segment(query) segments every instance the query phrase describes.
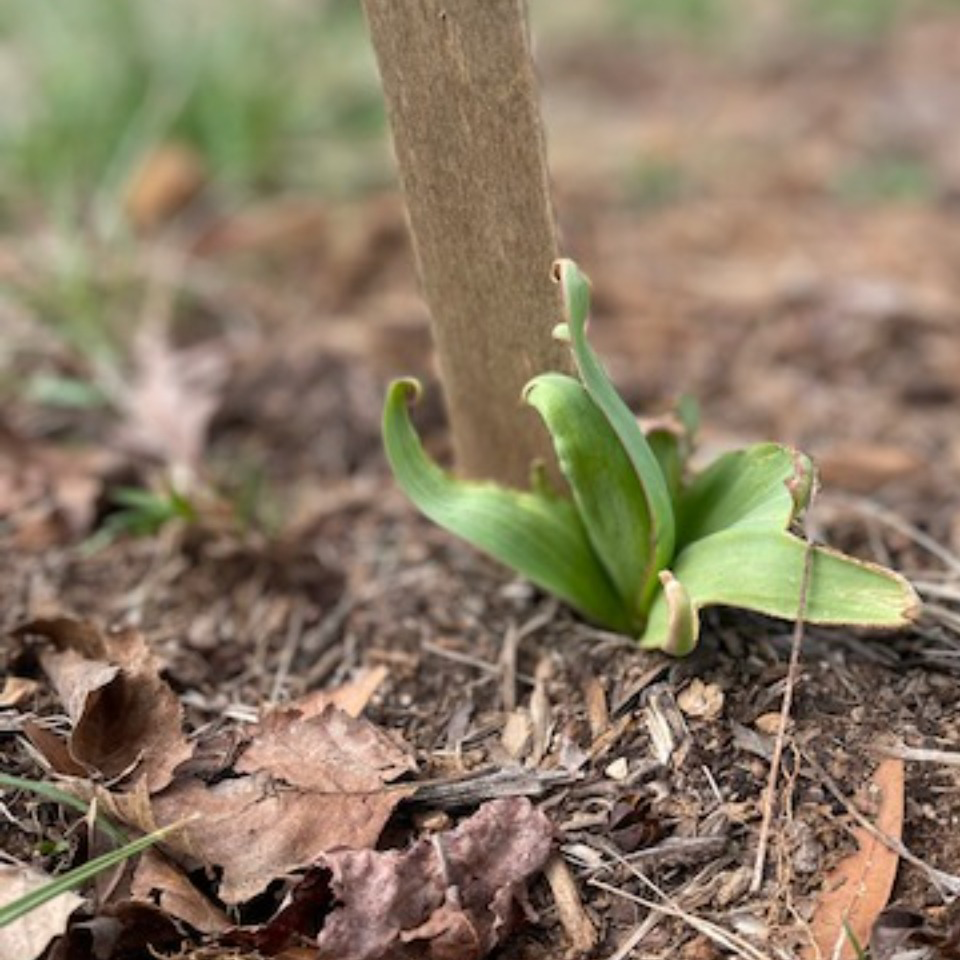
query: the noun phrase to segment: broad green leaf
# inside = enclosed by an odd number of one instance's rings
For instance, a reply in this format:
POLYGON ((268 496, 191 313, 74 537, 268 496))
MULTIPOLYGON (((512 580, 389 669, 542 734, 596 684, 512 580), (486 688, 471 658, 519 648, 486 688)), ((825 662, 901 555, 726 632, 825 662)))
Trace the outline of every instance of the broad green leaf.
POLYGON ((594 551, 575 507, 569 500, 535 493, 507 490, 492 484, 458 480, 440 468, 427 456, 409 418, 408 399, 415 398, 420 388, 415 380, 397 380, 390 385, 384 409, 383 430, 386 453, 397 482, 421 512, 437 524, 454 533, 572 605, 588 618, 615 630, 629 631, 632 621, 594 551))
POLYGON ((681 498, 678 510, 678 551, 698 540, 729 528, 747 526, 772 530, 784 530, 808 501, 814 478, 814 470, 809 458, 795 450, 772 443, 765 443, 721 456, 695 478, 681 498))
MULTIPOLYGON (((716 533, 684 548, 673 567, 673 575, 682 583, 697 610, 713 605, 739 607, 792 621, 800 616, 800 599, 807 543, 784 531, 758 529, 749 524, 716 533)), ((883 567, 858 560, 821 546, 815 546, 813 555, 804 619, 812 623, 887 628, 903 627, 916 618, 920 602, 907 580, 883 567)), ((641 646, 661 649, 669 638, 670 608, 662 591, 655 599, 641 646)))
POLYGON ((648 511, 653 521, 656 550, 656 568, 661 569, 669 565, 675 549, 675 526, 673 508, 668 487, 655 455, 632 413, 617 393, 601 363, 586 339, 586 325, 590 302, 588 281, 571 260, 558 260, 555 267, 562 289, 567 315, 566 333, 569 337, 578 371, 585 387, 616 433, 636 472, 648 500, 648 511))
POLYGON ((594 550, 634 620, 634 629, 639 630, 644 622, 643 589, 653 573, 654 548, 653 532, 645 495, 636 473, 617 436, 586 390, 576 379, 560 374, 544 374, 531 381, 524 393, 525 400, 538 411, 550 432, 561 469, 570 486, 575 504, 594 550))

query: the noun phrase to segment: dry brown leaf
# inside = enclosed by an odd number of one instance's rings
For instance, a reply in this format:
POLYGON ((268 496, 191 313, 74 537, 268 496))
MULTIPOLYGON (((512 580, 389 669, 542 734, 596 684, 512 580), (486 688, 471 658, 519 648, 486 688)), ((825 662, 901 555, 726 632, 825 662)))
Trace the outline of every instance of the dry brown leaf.
POLYGON ((205 866, 223 869, 219 897, 229 904, 245 902, 291 870, 312 864, 322 854, 337 847, 362 848, 374 845, 397 803, 414 788, 385 785, 416 767, 408 752, 372 724, 329 706, 317 717, 304 717, 294 707, 276 711, 251 730, 231 775, 211 785, 199 777, 183 775, 151 801, 149 811, 140 809, 132 821, 145 830, 193 816, 197 817, 166 844, 167 848, 205 866))
POLYGON ((318 939, 320 960, 368 960, 428 957, 432 960, 479 960, 505 938, 517 916, 526 881, 543 867, 552 846, 552 828, 547 817, 523 797, 491 801, 455 829, 419 841, 406 851, 337 851, 321 856, 319 863, 332 873, 331 885, 339 905, 327 919, 318 939))
POLYGON ((119 399, 126 418, 119 435, 121 443, 140 454, 157 458, 169 466, 174 475, 191 477, 199 468, 210 422, 219 406, 227 372, 227 359, 222 345, 206 343, 184 350, 174 350, 161 330, 147 325, 134 342, 135 378, 119 399))
POLYGON ((407 751, 401 748, 383 731, 369 722, 353 717, 329 705, 318 717, 304 717, 295 707, 274 711, 262 721, 235 767, 237 772, 253 774, 263 772, 290 785, 319 793, 366 793, 381 789, 384 784, 416 769, 415 764, 407 751))
POLYGON ((95 519, 97 499, 101 495, 106 477, 119 466, 119 460, 114 453, 100 449, 66 448, 37 442, 20 435, 0 421, 0 517, 9 518, 18 548, 41 549, 87 533, 95 519))
POLYGON ((220 933, 232 926, 226 914, 201 893, 181 870, 156 850, 148 850, 141 856, 134 873, 131 889, 131 896, 156 904, 167 914, 190 925, 195 929, 206 934, 220 933))
POLYGON ((23 730, 32 745, 39 751, 55 772, 65 776, 74 777, 86 777, 88 772, 86 768, 75 760, 70 753, 67 739, 41 725, 34 720, 28 718, 24 721, 23 730))
POLYGON ((923 460, 899 446, 846 442, 818 453, 817 462, 822 481, 827 489, 841 489, 864 494, 873 494, 884 484, 915 477, 922 470, 923 460))
POLYGON ((64 618, 34 620, 15 631, 19 637, 42 637, 50 643, 40 654, 41 663, 74 725, 67 744, 71 759, 89 771, 110 779, 120 777, 129 784, 143 780, 150 791, 158 791, 171 782, 174 769, 193 753, 182 731, 182 708, 175 694, 159 675, 159 665, 141 634, 133 629, 107 634, 88 622, 64 618))
MULTIPOLYGON (((861 944, 867 943, 876 920, 886 906, 892 890, 898 864, 898 855, 866 828, 856 826, 852 831, 859 849, 836 866, 826 879, 810 925, 810 932, 815 945, 811 944, 803 955, 811 960, 816 957, 856 960, 857 953, 845 930, 845 924, 861 944)), ((878 795, 878 808, 874 823, 877 830, 896 839, 901 838, 904 807, 904 764, 900 758, 885 758, 877 768, 870 782, 878 795)))
POLYGON ((123 203, 126 214, 137 228, 146 229, 153 227, 172 217, 198 193, 205 181, 205 171, 202 159, 195 149, 181 143, 167 143, 158 146, 149 152, 126 186, 123 203))
MULTIPOLYGON (((0 957, 11 960, 32 960, 42 954, 51 941, 65 932, 71 915, 84 901, 81 897, 71 892, 66 892, 37 908, 9 925, 0 928, 0 957)), ((0 906, 6 905, 50 882, 50 877, 26 865, 0 864, 0 906)))
POLYGON ((351 681, 331 690, 313 691, 281 709, 295 709, 304 717, 311 717, 320 714, 329 706, 334 706, 353 717, 359 717, 388 674, 388 669, 381 665, 370 669, 363 670, 351 681))
POLYGON ((0 690, 0 708, 5 709, 15 707, 31 697, 38 688, 38 683, 31 679, 8 674, 4 679, 3 686, 0 690))

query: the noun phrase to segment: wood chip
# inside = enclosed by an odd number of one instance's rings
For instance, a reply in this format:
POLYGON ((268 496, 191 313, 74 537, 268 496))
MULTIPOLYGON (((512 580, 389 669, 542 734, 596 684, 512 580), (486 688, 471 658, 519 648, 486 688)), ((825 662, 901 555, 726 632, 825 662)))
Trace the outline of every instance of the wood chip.
POLYGON ((573 876, 562 856, 557 853, 553 853, 543 869, 557 907, 557 915, 571 943, 573 951, 577 954, 586 954, 596 947, 598 940, 597 931, 585 910, 573 876))
POLYGON ((602 684, 596 676, 590 675, 583 684, 583 692, 592 739, 595 740, 599 737, 608 729, 610 722, 609 712, 605 692, 602 684))
POLYGON ((707 683, 696 677, 680 694, 677 698, 677 704, 684 714, 690 717, 710 720, 720 715, 723 709, 724 701, 724 693, 717 684, 707 683))

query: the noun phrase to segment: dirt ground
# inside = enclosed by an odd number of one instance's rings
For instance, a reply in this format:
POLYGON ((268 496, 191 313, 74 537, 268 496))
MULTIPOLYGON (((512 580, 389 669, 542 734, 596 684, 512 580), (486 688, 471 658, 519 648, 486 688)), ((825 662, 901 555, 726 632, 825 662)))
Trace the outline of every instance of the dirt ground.
MULTIPOLYGON (((155 414, 52 408, 6 389, 0 423, 0 557, 3 634, 43 617, 70 616, 143 631, 198 738, 251 719, 257 708, 349 682, 362 668, 386 668, 364 716, 412 745, 416 782, 467 784, 460 792, 413 794, 390 821, 399 848, 437 816, 453 823, 495 795, 528 795, 548 814, 584 911, 579 913, 539 875, 530 886, 531 917, 494 954, 503 959, 572 956, 576 915, 590 923, 593 957, 810 957, 811 924, 838 865, 858 848, 854 834, 904 778, 899 860, 890 900, 936 931, 950 928, 947 905, 960 891, 960 429, 960 87, 956 79, 960 17, 950 12, 922 16, 885 35, 841 41, 787 35, 720 54, 666 42, 554 44, 540 56, 562 246, 594 281, 593 338, 630 404, 646 415, 662 411, 683 391, 700 399, 706 452, 765 438, 799 445, 819 463, 823 489, 809 523, 815 537, 907 573, 927 603, 917 627, 891 638, 806 628, 762 885, 751 889, 777 717, 785 687, 793 625, 728 611, 710 614, 695 655, 674 662, 578 622, 569 612, 417 516, 392 483, 380 449, 379 411, 387 378, 412 373, 428 381, 428 399, 416 416, 431 449, 443 455, 446 444, 425 311, 419 300, 400 198, 390 192, 342 205, 267 200, 232 214, 202 203, 142 245, 134 263, 102 265, 105 286, 124 270, 140 320, 168 319, 180 370, 189 350, 206 389, 198 519, 88 550, 87 539, 111 513, 110 490, 157 482, 178 442, 167 413, 189 420, 202 400, 188 391, 171 399, 141 371, 132 397, 155 414)), ((6 673, 39 681, 27 697, 0 703, 0 753, 4 772, 39 779, 48 771, 25 732, 27 720, 64 731, 64 709, 19 641, 4 651, 6 673)), ((19 792, 3 795, 0 846, 51 871, 69 865, 83 839, 56 807, 19 792)), ((14 308, 4 322, 3 361, 9 371, 82 370, 73 352, 14 308)), ((23 286, 37 263, 10 241, 0 251, 0 272, 23 286)), ((207 953, 188 938, 169 947, 184 957, 256 955, 235 946, 207 953)), ((941 941, 927 956, 957 956, 957 927, 941 941)))

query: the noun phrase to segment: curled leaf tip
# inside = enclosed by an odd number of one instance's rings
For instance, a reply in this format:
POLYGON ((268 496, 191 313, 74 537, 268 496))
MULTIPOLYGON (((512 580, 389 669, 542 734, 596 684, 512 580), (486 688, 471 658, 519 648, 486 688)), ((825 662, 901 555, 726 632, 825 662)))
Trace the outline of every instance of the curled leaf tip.
POLYGON ((689 593, 680 581, 668 570, 662 570, 658 576, 668 608, 668 619, 667 636, 662 648, 664 652, 673 656, 686 656, 695 649, 699 638, 699 617, 689 593))
POLYGON ((799 516, 809 505, 817 489, 817 476, 816 469, 810 457, 798 450, 790 448, 793 465, 793 474, 784 482, 793 501, 793 517, 799 516))
POLYGON ((388 393, 392 396, 399 396, 406 402, 411 405, 418 403, 421 398, 423 391, 420 381, 414 378, 400 378, 391 382, 388 393))

